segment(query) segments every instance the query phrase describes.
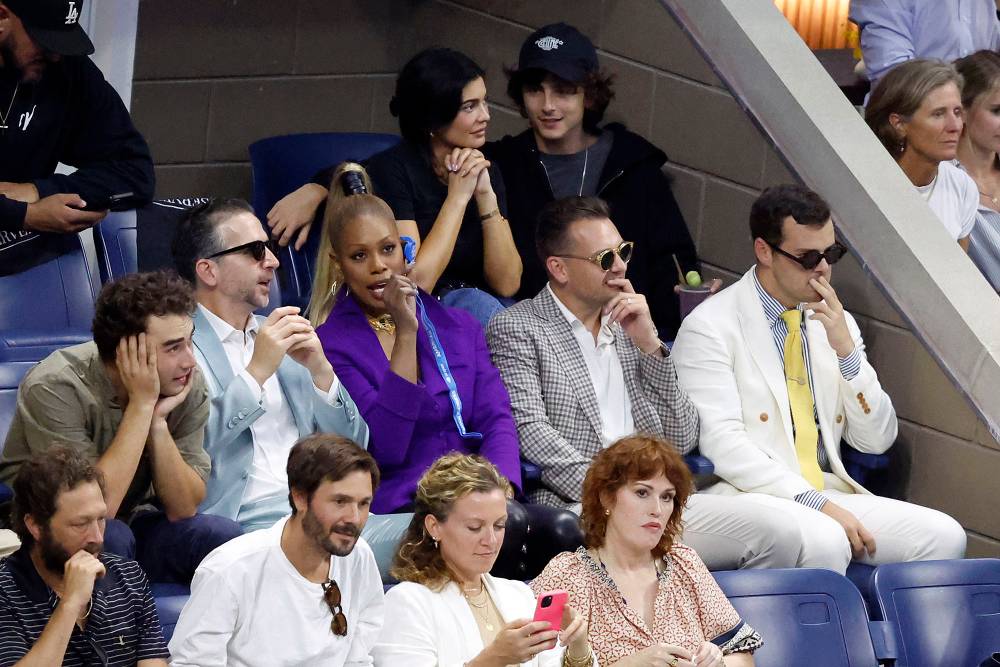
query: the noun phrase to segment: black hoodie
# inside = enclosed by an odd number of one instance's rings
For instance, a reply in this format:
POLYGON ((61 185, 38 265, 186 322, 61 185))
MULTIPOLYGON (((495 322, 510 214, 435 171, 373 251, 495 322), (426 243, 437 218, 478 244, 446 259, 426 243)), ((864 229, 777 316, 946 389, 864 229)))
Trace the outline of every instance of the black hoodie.
MULTIPOLYGON (((129 205, 140 206, 153 199, 154 173, 148 145, 135 127, 121 99, 88 57, 64 57, 58 62, 48 63, 40 81, 32 84, 17 83, 21 73, 13 68, 0 68, 0 113, 5 113, 12 99, 6 130, 0 130, 0 181, 35 183, 40 198, 59 193, 76 193, 88 202, 102 200, 113 194, 133 193, 129 205), (78 170, 70 175, 54 174, 59 161, 78 170)), ((3 252, 6 241, 16 238, 21 240, 18 251, 29 252, 43 247, 45 236, 26 244, 23 239, 37 235, 21 232, 27 205, 0 195, 0 232, 6 232, 0 239, 0 257, 11 261, 13 252, 3 252)))
MULTIPOLYGON (((600 178, 597 195, 610 205, 612 219, 624 240, 635 242, 635 252, 626 274, 636 291, 647 296, 653 319, 662 339, 671 341, 680 325, 679 306, 673 287, 678 281, 671 254, 675 254, 685 271, 698 268, 695 248, 666 176, 661 169, 667 158, 666 154, 649 142, 618 124, 610 124, 602 130, 613 134, 612 147, 600 178)), ((535 226, 538 212, 553 196, 531 129, 516 136, 508 136, 484 146, 485 155, 499 168, 506 189, 509 223, 524 266, 518 298, 534 297, 548 281, 545 269, 535 250, 535 226)))

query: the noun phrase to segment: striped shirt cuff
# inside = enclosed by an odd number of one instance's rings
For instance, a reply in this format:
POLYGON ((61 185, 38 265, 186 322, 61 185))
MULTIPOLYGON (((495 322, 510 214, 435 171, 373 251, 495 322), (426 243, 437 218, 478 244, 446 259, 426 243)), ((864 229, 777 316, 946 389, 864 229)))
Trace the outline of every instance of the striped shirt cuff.
POLYGON ((839 365, 841 373, 844 379, 848 381, 852 380, 860 373, 862 358, 860 348, 856 347, 846 358, 838 358, 839 365))
POLYGON ((795 496, 794 500, 799 503, 816 510, 822 510, 823 506, 826 504, 827 500, 819 491, 814 490, 810 490, 801 493, 795 496))

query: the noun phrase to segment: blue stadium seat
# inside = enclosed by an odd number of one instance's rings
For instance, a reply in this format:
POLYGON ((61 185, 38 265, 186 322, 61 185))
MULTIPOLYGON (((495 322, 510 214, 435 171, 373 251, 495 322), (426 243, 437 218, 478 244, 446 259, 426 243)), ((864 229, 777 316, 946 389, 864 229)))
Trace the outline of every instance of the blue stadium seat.
POLYGON ((764 646, 754 655, 756 667, 788 667, 794 665, 808 665, 812 667, 876 667, 880 662, 894 658, 891 633, 886 633, 883 624, 869 622, 862 599, 857 589, 845 578, 831 571, 815 569, 759 570, 727 571, 713 573, 720 586, 743 619, 756 629, 764 639, 764 646))
MULTIPOLYGON (((0 363, 0 451, 1 451, 16 408, 17 389, 21 380, 28 371, 34 366, 34 362, 28 361, 15 361, 11 362, 0 363)), ((12 490, 5 484, 0 484, 0 504, 12 499, 13 495, 12 490)))
POLYGON ((153 584, 151 587, 157 612, 162 628, 165 642, 169 642, 181 612, 190 595, 190 587, 177 584, 153 584))
POLYGON ((105 283, 128 273, 136 272, 138 264, 137 253, 137 214, 135 210, 111 213, 95 227, 95 238, 98 254, 101 279, 105 283))
POLYGON ((874 588, 882 616, 896 631, 899 650, 895 667, 930 667, 977 666, 994 652, 1000 651, 1000 559, 969 559, 968 560, 930 561, 890 564, 879 566, 874 574, 874 588))
MULTIPOLYGON (((397 135, 372 133, 308 133, 278 136, 262 139, 250 145, 249 150, 252 168, 253 206, 259 218, 265 223, 267 213, 278 200, 310 181, 317 171, 347 160, 361 161, 398 143, 400 139, 397 135)), ((315 225, 301 251, 283 249, 279 256, 281 263, 282 300, 285 304, 303 307, 307 304, 311 288, 312 270, 320 235, 315 225)))
POLYGON ((14 332, 25 330, 33 332, 48 331, 55 334, 66 331, 90 330, 95 299, 100 285, 97 273, 87 260, 81 240, 77 234, 58 237, 57 242, 63 246, 64 254, 22 272, 0 277, 0 291, 4 296, 0 301, 0 330, 10 339, 16 337, 14 332))

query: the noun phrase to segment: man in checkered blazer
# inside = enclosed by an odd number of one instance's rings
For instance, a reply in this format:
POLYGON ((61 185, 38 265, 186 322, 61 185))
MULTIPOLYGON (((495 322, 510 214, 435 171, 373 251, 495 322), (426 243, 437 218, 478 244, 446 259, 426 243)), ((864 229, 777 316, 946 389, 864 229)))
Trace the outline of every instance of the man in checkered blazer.
MULTIPOLYGON (((522 301, 492 318, 487 334, 494 364, 498 367, 510 395, 524 458, 542 467, 542 486, 530 494, 531 501, 579 511, 583 481, 590 462, 600 450, 620 438, 639 431, 669 440, 682 455, 697 446, 699 431, 698 411, 679 386, 670 353, 659 339, 644 296, 636 293, 625 275, 633 244, 621 239, 604 201, 591 197, 571 197, 546 204, 539 216, 535 245, 550 277, 548 284, 534 299, 522 301)), ((696 549, 711 569, 793 566, 800 550, 797 534, 770 519, 768 515, 724 497, 695 494, 685 512, 684 542, 696 549)))

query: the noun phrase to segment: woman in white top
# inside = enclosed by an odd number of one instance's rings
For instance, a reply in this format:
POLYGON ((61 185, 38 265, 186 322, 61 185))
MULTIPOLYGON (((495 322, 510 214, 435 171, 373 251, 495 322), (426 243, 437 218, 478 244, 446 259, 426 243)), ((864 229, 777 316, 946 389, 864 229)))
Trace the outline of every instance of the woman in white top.
POLYGON ((865 114, 866 121, 943 224, 951 236, 963 249, 968 250, 969 236, 975 224, 978 193, 972 179, 953 164, 963 127, 963 112, 961 95, 962 79, 952 65, 936 60, 917 59, 898 65, 882 78, 871 95, 865 114))
POLYGON ((510 665, 585 667, 594 664, 586 623, 567 606, 562 620, 563 632, 550 631, 548 622, 531 620, 535 607, 535 597, 525 583, 489 576, 503 540, 507 501, 513 492, 510 485, 494 466, 481 456, 451 453, 435 461, 418 483, 413 519, 396 555, 392 573, 401 582, 386 593, 383 632, 372 653, 375 666, 439 667, 503 667, 510 665))
POLYGON ((958 164, 971 176, 978 189, 978 221, 970 237, 969 255, 996 290, 1000 291, 1000 154, 1000 60, 1000 53, 984 50, 957 60, 955 66, 964 79, 962 100, 965 111, 965 126, 958 148, 958 164))

